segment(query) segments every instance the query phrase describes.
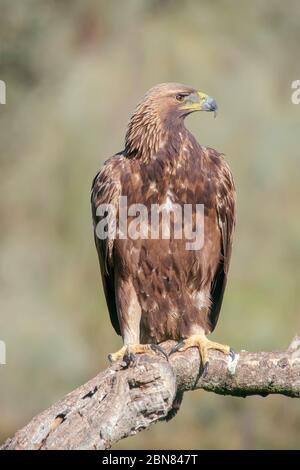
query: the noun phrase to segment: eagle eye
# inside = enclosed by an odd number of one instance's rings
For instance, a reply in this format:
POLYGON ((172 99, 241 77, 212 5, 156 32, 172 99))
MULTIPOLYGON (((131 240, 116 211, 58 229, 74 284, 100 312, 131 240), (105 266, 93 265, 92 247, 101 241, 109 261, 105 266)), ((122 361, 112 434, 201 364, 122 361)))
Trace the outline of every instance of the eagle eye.
POLYGON ((188 97, 188 93, 180 93, 176 95, 176 100, 180 102, 182 102, 187 95, 188 97))

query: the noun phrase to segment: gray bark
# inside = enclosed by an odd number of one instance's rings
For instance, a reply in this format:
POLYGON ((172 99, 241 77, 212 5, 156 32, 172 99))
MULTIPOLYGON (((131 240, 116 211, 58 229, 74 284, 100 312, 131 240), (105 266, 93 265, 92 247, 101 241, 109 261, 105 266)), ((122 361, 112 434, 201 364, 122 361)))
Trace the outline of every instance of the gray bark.
MULTIPOLYGON (((241 351, 233 362, 218 351, 210 351, 210 365, 207 375, 203 378, 199 372, 201 366, 198 352, 194 347, 185 352, 171 355, 168 362, 163 356, 139 355, 135 366, 127 368, 118 363, 110 367, 85 384, 70 393, 66 397, 32 419, 30 423, 5 442, 1 448, 9 450, 16 449, 107 449, 120 440, 145 429, 160 419, 164 419, 170 411, 176 395, 190 390, 201 389, 220 394, 238 396, 280 394, 292 397, 300 397, 300 340, 296 337, 286 352, 264 352, 254 353, 241 351)), ((169 350, 175 343, 170 341, 162 345, 165 350, 169 350)))

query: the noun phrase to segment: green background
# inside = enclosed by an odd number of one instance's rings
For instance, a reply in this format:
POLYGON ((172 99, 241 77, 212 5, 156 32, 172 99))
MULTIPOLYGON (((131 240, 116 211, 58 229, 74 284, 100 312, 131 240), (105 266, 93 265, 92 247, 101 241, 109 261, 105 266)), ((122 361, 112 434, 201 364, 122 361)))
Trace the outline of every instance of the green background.
MULTIPOLYGON (((73 1, 0 0, 0 78, 7 84, 7 105, 0 105, 0 222, 0 338, 7 344, 7 365, 0 367, 0 441, 12 434, 33 416, 107 366, 107 354, 121 345, 110 324, 103 296, 92 230, 89 198, 92 178, 104 160, 123 147, 126 124, 135 105, 147 89, 159 82, 176 81, 201 89, 217 99, 220 111, 216 121, 208 114, 197 114, 188 118, 187 125, 200 142, 225 153, 234 175, 238 193, 238 220, 229 281, 218 326, 212 338, 231 345, 237 350, 278 350, 286 348, 300 327, 299 310, 300 293, 299 148, 300 107, 291 103, 291 82, 300 78, 299 50, 300 38, 300 3, 295 0, 211 1, 181 0, 73 1)), ((297 400, 281 397, 229 398, 203 392, 187 393, 180 412, 170 424, 159 423, 146 432, 120 442, 115 448, 201 448, 205 449, 300 448, 300 405, 297 400)))

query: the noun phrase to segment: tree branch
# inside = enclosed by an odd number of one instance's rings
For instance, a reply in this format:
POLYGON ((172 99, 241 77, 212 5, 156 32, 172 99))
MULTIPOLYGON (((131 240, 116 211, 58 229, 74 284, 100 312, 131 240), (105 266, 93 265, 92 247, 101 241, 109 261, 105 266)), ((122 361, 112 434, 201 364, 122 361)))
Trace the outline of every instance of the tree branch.
MULTIPOLYGON (((162 356, 139 355, 135 367, 123 368, 120 363, 113 365, 82 386, 70 393, 63 399, 32 419, 30 423, 5 442, 1 449, 107 449, 120 440, 147 428, 155 422, 166 417, 172 408, 175 397, 189 390, 202 389, 220 394, 238 396, 280 394, 292 397, 300 397, 300 339, 296 337, 286 352, 268 352, 253 353, 242 351, 233 362, 217 351, 210 351, 210 364, 208 373, 204 379, 199 372, 200 363, 198 351, 194 348, 182 353, 177 353, 171 356, 169 362, 162 356)), ((165 350, 169 351, 174 342, 170 341, 162 345, 165 350)))

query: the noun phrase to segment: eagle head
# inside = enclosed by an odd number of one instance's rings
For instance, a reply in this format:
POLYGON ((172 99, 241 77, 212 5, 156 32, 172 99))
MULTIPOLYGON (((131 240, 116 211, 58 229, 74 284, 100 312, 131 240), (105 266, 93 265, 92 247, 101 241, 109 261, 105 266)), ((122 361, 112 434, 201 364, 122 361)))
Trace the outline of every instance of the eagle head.
POLYGON ((215 100, 206 94, 191 87, 176 83, 162 83, 151 88, 145 95, 135 110, 129 122, 126 137, 126 151, 127 155, 149 156, 157 151, 161 143, 166 140, 166 135, 178 131, 185 117, 193 112, 198 111, 217 112, 217 105, 215 100))
POLYGON ((217 105, 215 100, 206 94, 193 88, 177 83, 162 83, 151 88, 145 95, 137 109, 142 108, 147 108, 158 115, 162 119, 168 117, 173 120, 179 117, 181 118, 195 111, 217 111, 217 105))

